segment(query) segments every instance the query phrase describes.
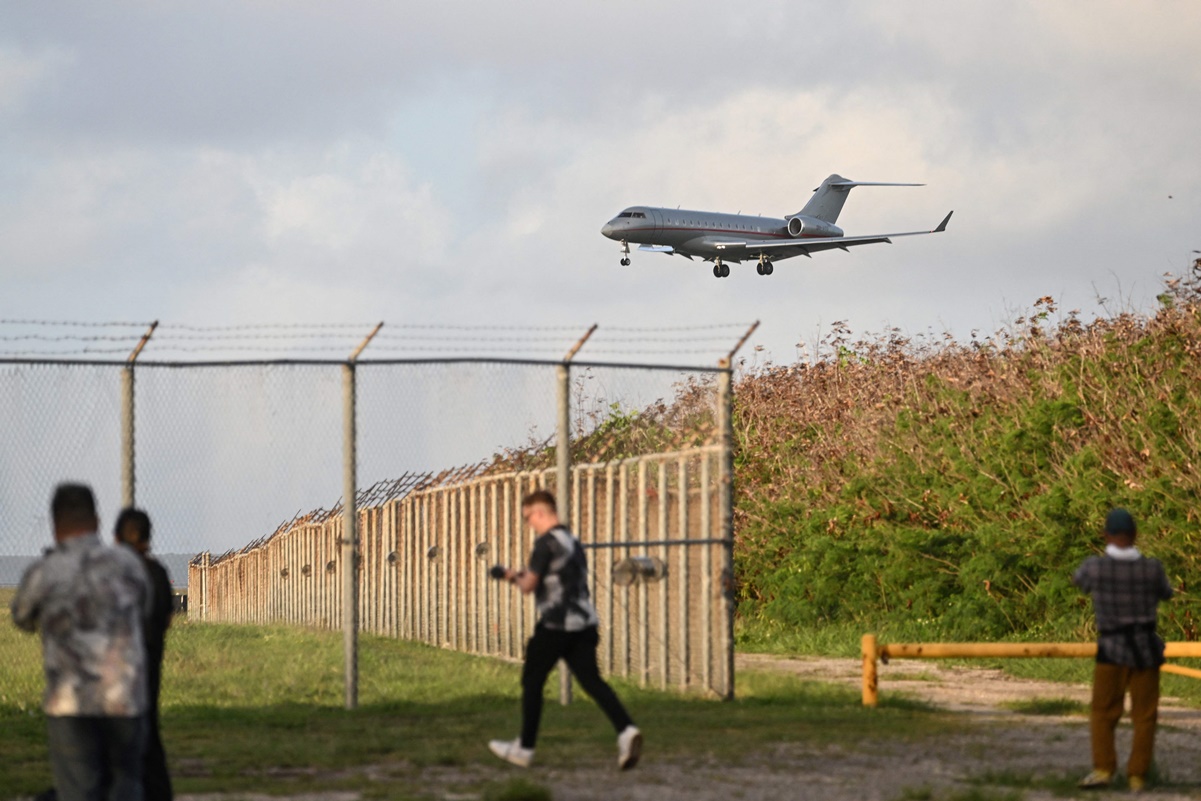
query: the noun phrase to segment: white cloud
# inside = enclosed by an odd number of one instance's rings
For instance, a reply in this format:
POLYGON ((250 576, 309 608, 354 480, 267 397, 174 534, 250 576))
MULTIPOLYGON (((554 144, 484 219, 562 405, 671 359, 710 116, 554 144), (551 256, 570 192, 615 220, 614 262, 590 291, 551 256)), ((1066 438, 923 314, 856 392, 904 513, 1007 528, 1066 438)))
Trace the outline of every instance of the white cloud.
POLYGON ((70 63, 70 56, 62 50, 53 48, 31 53, 24 48, 0 46, 0 115, 17 111, 23 106, 32 93, 57 70, 66 68, 70 63))

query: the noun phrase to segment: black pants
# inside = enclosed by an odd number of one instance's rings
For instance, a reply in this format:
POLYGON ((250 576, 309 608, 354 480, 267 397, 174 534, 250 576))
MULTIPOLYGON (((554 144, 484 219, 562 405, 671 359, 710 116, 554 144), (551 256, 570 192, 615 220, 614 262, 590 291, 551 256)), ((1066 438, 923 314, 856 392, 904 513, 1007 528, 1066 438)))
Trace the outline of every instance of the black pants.
POLYGON ((544 684, 551 671, 560 659, 565 660, 570 670, 586 693, 600 706, 618 733, 633 722, 612 689, 600 676, 596 655, 599 639, 598 630, 594 627, 577 632, 566 632, 537 626, 527 645, 522 677, 523 699, 522 705, 523 719, 521 742, 523 748, 531 749, 535 747, 542 709, 544 684))
POLYGON ((166 757, 160 734, 157 704, 147 714, 147 736, 143 762, 143 775, 144 801, 173 801, 173 792, 166 762, 166 757))

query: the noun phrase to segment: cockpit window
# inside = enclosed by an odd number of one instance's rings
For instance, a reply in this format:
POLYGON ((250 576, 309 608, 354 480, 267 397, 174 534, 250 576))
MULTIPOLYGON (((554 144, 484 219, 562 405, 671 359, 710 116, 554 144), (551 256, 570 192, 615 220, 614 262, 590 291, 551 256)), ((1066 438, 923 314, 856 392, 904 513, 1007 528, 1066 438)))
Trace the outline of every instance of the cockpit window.
POLYGON ((618 215, 618 218, 629 218, 633 216, 631 212, 623 212, 618 215))
POLYGON ((645 219, 645 213, 637 212, 635 212, 631 214, 633 218, 645 219))

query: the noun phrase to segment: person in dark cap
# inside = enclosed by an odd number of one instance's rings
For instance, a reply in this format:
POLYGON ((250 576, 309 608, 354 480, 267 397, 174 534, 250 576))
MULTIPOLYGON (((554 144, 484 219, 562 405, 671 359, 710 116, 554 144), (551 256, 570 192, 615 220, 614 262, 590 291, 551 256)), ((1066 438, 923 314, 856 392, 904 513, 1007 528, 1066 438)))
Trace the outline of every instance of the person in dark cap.
POLYGON ((1111 785, 1118 764, 1113 733, 1123 712, 1125 694, 1130 692, 1133 742, 1126 773, 1130 791, 1143 791, 1152 760, 1159 699, 1159 669, 1164 661, 1164 643, 1156 631, 1158 602, 1171 598, 1173 591, 1160 561, 1143 556, 1135 547, 1136 528, 1134 519, 1126 509, 1115 508, 1107 515, 1103 534, 1106 542, 1105 555, 1088 557, 1073 575, 1073 583, 1092 597, 1098 632, 1098 643, 1091 702, 1090 725, 1093 771, 1078 783, 1081 788, 1098 789, 1111 785))

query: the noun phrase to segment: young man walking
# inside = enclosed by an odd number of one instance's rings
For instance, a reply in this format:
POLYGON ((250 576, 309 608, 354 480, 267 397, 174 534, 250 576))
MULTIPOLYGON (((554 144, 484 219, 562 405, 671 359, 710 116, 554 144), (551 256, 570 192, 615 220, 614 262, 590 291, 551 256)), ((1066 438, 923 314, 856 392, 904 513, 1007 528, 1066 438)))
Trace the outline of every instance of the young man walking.
POLYGON ((555 664, 562 658, 584 690, 598 703, 618 733, 618 767, 623 771, 635 766, 641 754, 642 736, 612 689, 600 676, 597 660, 598 619, 587 588, 587 560, 579 541, 558 519, 554 495, 541 489, 526 496, 522 503, 523 520, 538 534, 526 570, 516 571, 502 567, 494 575, 512 582, 524 593, 535 593, 539 617, 534 633, 528 642, 522 676, 522 729, 520 737, 514 741, 492 740, 489 747, 496 756, 520 767, 528 767, 532 762, 542 710, 544 684, 555 664))
POLYGON ((1134 546, 1137 526, 1128 511, 1118 508, 1107 514, 1104 532, 1106 543, 1105 555, 1087 558, 1072 577, 1075 585, 1092 596, 1099 638, 1094 677, 1090 719, 1093 771, 1078 783, 1081 788, 1098 789, 1111 785, 1117 766, 1114 732, 1123 711, 1125 693, 1130 691, 1133 744, 1126 772, 1130 791, 1143 791, 1152 761, 1159 697, 1159 667, 1163 664, 1164 643, 1156 631, 1158 602, 1169 599, 1173 592, 1160 561, 1142 556, 1134 546))
POLYGON ((92 801, 96 799, 135 801, 142 800, 142 762, 147 695, 142 620, 149 612, 150 594, 146 573, 138 557, 126 548, 105 546, 100 542, 94 497, 88 486, 64 483, 55 490, 51 506, 56 546, 26 570, 10 608, 17 627, 41 633, 45 676, 44 709, 47 724, 50 760, 58 798, 62 801, 92 801))

